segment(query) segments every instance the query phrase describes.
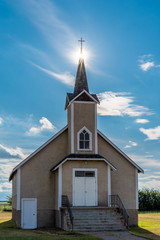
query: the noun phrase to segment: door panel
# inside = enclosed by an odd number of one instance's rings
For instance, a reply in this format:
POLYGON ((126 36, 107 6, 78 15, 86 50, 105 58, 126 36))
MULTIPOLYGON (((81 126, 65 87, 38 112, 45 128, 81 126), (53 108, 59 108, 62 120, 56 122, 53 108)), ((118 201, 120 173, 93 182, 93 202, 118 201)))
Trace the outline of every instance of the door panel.
POLYGON ((37 228, 37 208, 36 199, 22 199, 22 228, 27 229, 33 229, 37 228))
POLYGON ((95 206, 96 204, 96 181, 95 177, 85 177, 85 186, 86 184, 85 189, 85 206, 95 206))
POLYGON ((85 191, 85 178, 83 177, 75 177, 75 206, 85 206, 85 193, 84 195, 85 191))

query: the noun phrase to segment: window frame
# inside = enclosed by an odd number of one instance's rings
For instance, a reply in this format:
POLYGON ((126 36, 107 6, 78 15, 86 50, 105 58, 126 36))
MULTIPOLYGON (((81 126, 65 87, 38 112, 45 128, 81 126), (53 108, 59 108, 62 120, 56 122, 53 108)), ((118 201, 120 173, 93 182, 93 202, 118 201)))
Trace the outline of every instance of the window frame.
POLYGON ((80 151, 92 151, 92 134, 85 126, 79 130, 77 134, 77 150, 80 151), (85 149, 80 148, 80 143, 79 145, 80 141, 80 135, 83 130, 85 130, 89 135, 89 148, 83 148, 85 149))

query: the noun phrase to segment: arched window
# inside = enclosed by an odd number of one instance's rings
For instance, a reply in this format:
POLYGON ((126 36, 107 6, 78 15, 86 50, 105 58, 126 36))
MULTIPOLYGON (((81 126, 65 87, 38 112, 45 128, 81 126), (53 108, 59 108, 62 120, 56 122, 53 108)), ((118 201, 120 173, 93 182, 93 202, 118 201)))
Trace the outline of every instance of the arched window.
POLYGON ((90 131, 85 127, 84 127, 78 132, 77 141, 78 139, 77 144, 78 150, 92 150, 92 143, 91 145, 92 139, 92 135, 90 131))

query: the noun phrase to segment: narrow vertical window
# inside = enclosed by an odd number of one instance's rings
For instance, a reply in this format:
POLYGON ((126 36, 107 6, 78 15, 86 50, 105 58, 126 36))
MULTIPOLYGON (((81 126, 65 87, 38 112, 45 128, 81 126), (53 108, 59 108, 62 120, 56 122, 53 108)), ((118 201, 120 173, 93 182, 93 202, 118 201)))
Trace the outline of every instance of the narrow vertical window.
POLYGON ((85 128, 81 129, 78 133, 78 149, 81 150, 91 150, 91 133, 85 128))

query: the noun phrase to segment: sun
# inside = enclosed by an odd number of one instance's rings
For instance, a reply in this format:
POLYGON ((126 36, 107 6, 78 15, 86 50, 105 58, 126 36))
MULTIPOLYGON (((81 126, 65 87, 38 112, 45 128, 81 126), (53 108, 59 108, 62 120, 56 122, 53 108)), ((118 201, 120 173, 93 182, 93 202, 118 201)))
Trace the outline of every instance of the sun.
POLYGON ((80 58, 83 58, 86 64, 87 61, 88 63, 89 57, 89 51, 86 50, 88 49, 83 49, 82 54, 79 48, 78 47, 74 49, 73 52, 70 53, 70 58, 73 63, 77 64, 80 58))

